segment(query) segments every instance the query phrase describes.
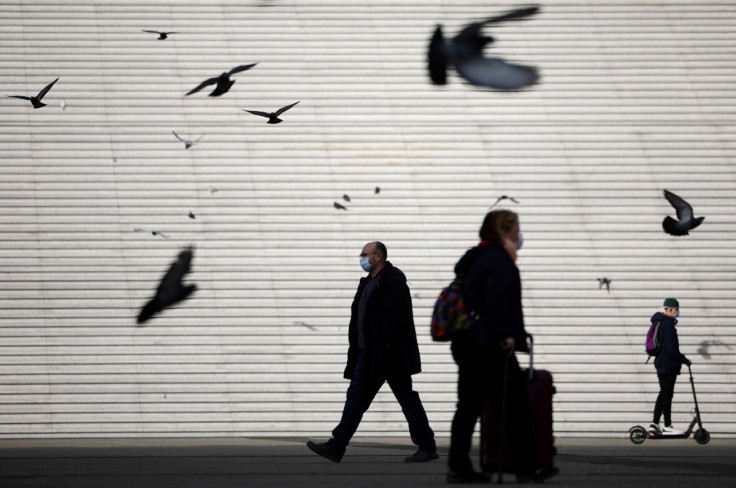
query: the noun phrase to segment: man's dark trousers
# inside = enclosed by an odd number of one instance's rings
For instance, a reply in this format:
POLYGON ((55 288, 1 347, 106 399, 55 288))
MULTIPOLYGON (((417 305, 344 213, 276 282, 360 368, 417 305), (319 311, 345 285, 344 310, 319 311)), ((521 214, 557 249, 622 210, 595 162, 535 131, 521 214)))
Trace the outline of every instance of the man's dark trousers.
POLYGON ((368 409, 383 383, 387 381, 393 393, 400 405, 409 426, 410 434, 413 443, 423 450, 432 451, 436 450, 435 439, 419 396, 412 388, 412 380, 410 375, 406 375, 384 379, 382 377, 372 378, 368 376, 366 352, 361 351, 347 392, 347 396, 341 420, 332 433, 335 442, 342 448, 348 445, 350 440, 356 431, 363 415, 368 409))
POLYGON ((675 385, 677 378, 677 374, 658 374, 658 376, 660 387, 660 391, 655 404, 653 423, 658 424, 662 414, 664 417, 665 426, 671 426, 671 408, 675 385))

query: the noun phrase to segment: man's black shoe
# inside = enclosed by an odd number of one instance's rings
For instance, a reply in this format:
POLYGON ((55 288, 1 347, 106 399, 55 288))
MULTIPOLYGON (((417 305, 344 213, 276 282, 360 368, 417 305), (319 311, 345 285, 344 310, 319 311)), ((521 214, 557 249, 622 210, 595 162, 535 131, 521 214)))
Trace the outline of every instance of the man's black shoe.
POLYGON ((419 449, 411 456, 405 458, 405 462, 410 463, 419 463, 428 462, 439 458, 439 455, 436 449, 434 450, 427 450, 419 449))
POLYGON ((453 484, 488 484, 490 481, 490 476, 485 473, 480 473, 474 472, 462 474, 458 473, 454 471, 450 470, 447 474, 447 482, 453 484))
POLYGON ((318 454, 336 463, 340 462, 344 454, 344 451, 341 453, 336 452, 336 450, 330 448, 330 446, 326 443, 317 444, 310 440, 307 442, 307 446, 313 451, 318 454))

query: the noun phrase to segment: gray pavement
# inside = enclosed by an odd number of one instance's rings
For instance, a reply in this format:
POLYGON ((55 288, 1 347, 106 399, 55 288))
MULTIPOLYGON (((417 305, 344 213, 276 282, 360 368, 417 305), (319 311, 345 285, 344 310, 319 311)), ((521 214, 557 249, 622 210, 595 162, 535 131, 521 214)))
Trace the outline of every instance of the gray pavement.
MULTIPOLYGON (((177 438, 173 439, 72 439, 50 440, 0 440, 0 488, 29 487, 133 487, 137 488, 192 487, 223 488, 228 487, 420 487, 445 486, 446 457, 449 438, 438 439, 441 457, 437 461, 416 465, 403 463, 403 459, 414 452, 414 447, 403 438, 355 438, 341 463, 335 464, 312 453, 305 445, 307 438, 177 438)), ((558 487, 669 487, 728 488, 736 485, 736 439, 719 439, 715 436, 708 445, 702 446, 691 440, 647 441, 638 447, 625 439, 557 439, 558 452, 556 463, 562 473, 549 484, 558 487)), ((513 476, 505 475, 506 484, 516 484, 513 476)))

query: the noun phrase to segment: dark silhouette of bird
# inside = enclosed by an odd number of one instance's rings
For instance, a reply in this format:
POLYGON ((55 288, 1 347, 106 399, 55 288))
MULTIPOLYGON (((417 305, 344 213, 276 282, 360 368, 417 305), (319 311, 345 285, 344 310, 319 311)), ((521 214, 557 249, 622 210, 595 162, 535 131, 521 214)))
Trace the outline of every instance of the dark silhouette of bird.
POLYGON ((495 207, 500 201, 508 199, 514 203, 519 204, 520 202, 514 198, 506 195, 501 195, 503 196, 498 197, 494 204, 489 208, 491 208, 495 207))
POLYGON ((333 205, 334 208, 338 210, 348 210, 347 207, 344 206, 337 202, 334 202, 333 205))
POLYGON ((381 190, 381 188, 377 186, 376 185, 374 192, 374 194, 379 194, 381 190))
POLYGON ((14 95, 5 95, 8 97, 21 99, 30 101, 34 109, 37 109, 46 106, 46 104, 41 102, 43 98, 58 80, 58 76, 54 81, 50 83, 39 92, 38 95, 29 97, 28 96, 14 95))
POLYGON ((137 232, 145 233, 149 233, 154 236, 159 236, 165 239, 169 239, 169 236, 159 231, 153 230, 148 230, 140 228, 135 228, 134 231, 137 232))
POLYGON ((610 293, 610 290, 611 280, 605 277, 601 278, 597 278, 597 279, 599 283, 599 289, 602 289, 603 286, 606 286, 606 290, 610 293))
POLYGON ((269 124, 277 124, 283 121, 278 117, 282 114, 300 102, 298 101, 294 103, 281 108, 274 112, 269 113, 260 111, 256 111, 241 109, 252 114, 261 116, 270 119, 266 122, 269 124))
POLYGON ((697 227, 701 224, 705 217, 694 218, 693 207, 680 197, 665 189, 664 196, 676 210, 677 220, 667 215, 662 224, 665 231, 669 234, 675 236, 684 236, 689 234, 689 231, 697 227))
POLYGON ((204 136, 200 136, 198 139, 194 140, 188 140, 181 137, 174 131, 171 132, 176 136, 176 138, 185 144, 185 149, 189 149, 190 148, 200 141, 204 136))
POLYGON ((160 36, 156 39, 159 40, 163 40, 167 39, 169 35, 173 34, 177 34, 177 32, 165 32, 153 30, 142 30, 143 32, 152 33, 158 34, 160 36))
POLYGON ((137 323, 141 324, 147 321, 155 314, 166 308, 184 300, 193 292, 196 290, 196 284, 184 285, 182 281, 185 275, 191 271, 191 262, 193 255, 193 249, 191 246, 181 251, 177 257, 163 277, 156 291, 155 295, 141 310, 137 319, 137 323))
POLYGON ((532 85, 538 81, 537 68, 509 63, 500 58, 483 56, 483 48, 495 40, 491 37, 482 35, 481 31, 485 25, 515 19, 525 18, 538 12, 539 6, 534 6, 517 10, 481 21, 468 24, 454 37, 449 42, 444 39, 441 26, 437 26, 430 43, 428 55, 428 65, 431 79, 434 84, 443 85, 447 84, 447 67, 452 66, 465 79, 472 84, 502 90, 517 90, 532 85))
POLYGON ((343 200, 349 203, 351 202, 351 201, 350 197, 346 194, 344 194, 342 198, 343 198, 343 200))
POLYGON ((191 219, 196 219, 196 216, 194 215, 192 211, 189 211, 188 217, 191 219))
POLYGON ((208 95, 214 97, 219 96, 229 91, 229 90, 236 80, 231 80, 230 76, 240 72, 248 70, 257 65, 257 63, 252 63, 254 64, 242 65, 234 68, 227 72, 223 72, 218 76, 210 78, 206 80, 186 94, 187 96, 197 92, 209 85, 216 84, 215 89, 208 95))

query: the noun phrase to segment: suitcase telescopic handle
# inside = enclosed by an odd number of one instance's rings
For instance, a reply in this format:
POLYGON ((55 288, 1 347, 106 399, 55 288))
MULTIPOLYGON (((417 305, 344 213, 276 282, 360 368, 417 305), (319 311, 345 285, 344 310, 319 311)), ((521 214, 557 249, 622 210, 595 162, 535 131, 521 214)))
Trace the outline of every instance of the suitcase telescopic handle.
POLYGON ((533 335, 528 333, 527 332, 527 336, 529 340, 529 381, 533 380, 534 375, 533 358, 533 352, 534 344, 533 335))

